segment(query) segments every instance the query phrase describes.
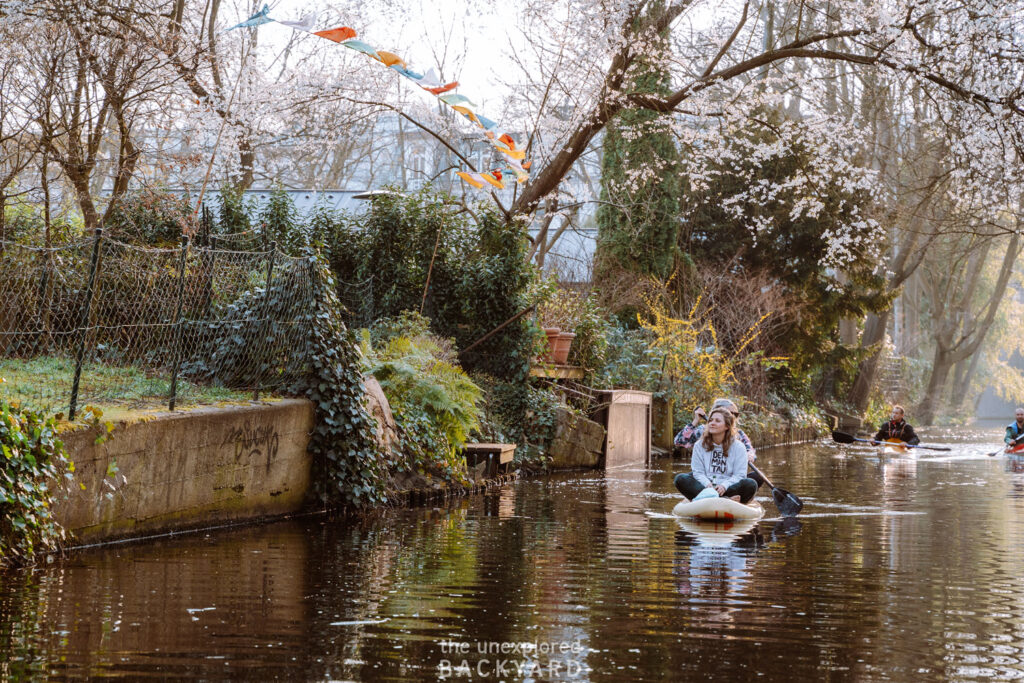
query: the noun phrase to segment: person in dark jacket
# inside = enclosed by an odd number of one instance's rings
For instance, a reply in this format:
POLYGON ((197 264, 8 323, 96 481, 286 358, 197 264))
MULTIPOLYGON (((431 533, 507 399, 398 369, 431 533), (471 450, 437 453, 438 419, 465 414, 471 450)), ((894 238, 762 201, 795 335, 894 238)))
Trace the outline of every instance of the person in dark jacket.
POLYGON ((1006 450, 1009 451, 1014 447, 1020 444, 1024 439, 1019 438, 1024 434, 1024 408, 1017 408, 1015 412, 1015 422, 1007 426, 1004 441, 1007 445, 1006 450))
POLYGON ((899 405, 894 405, 890 421, 882 424, 873 440, 875 444, 893 439, 897 439, 909 445, 918 445, 920 441, 913 429, 904 419, 905 413, 903 408, 899 405))

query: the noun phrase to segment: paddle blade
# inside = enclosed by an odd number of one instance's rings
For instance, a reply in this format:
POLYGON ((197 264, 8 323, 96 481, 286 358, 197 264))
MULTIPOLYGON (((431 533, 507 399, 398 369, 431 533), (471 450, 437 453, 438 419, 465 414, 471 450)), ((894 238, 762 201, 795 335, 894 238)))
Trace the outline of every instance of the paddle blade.
POLYGON ((842 432, 834 431, 833 430, 832 435, 833 440, 839 443, 846 444, 854 443, 856 439, 851 435, 842 432))
POLYGON ((803 509, 803 502, 795 495, 785 490, 776 487, 772 489, 772 495, 777 508, 780 514, 785 517, 789 517, 796 516, 803 509))

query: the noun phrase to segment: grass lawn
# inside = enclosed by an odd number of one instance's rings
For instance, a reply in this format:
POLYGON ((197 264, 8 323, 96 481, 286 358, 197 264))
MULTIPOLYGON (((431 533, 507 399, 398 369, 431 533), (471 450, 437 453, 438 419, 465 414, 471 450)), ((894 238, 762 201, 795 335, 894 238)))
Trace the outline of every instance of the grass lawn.
MULTIPOLYGON (((62 357, 42 357, 28 360, 0 358, 0 398, 4 398, 45 413, 66 413, 68 409, 75 368, 74 359, 62 357)), ((137 367, 119 367, 96 363, 88 363, 84 366, 80 383, 79 406, 93 405, 101 408, 106 415, 113 409, 126 410, 166 407, 170 389, 170 377, 151 377, 137 367)), ((177 390, 177 404, 183 407, 229 401, 249 401, 252 397, 252 393, 190 383, 179 379, 177 390)))

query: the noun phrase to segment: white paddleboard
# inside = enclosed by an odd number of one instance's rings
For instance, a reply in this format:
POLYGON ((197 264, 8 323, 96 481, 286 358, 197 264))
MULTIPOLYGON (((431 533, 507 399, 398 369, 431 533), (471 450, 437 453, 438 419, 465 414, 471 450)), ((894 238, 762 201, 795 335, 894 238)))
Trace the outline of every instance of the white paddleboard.
POLYGON ((703 520, 758 520, 764 515, 764 508, 755 500, 751 500, 747 505, 724 497, 708 497, 698 500, 681 502, 674 507, 673 514, 685 518, 695 518, 703 520))

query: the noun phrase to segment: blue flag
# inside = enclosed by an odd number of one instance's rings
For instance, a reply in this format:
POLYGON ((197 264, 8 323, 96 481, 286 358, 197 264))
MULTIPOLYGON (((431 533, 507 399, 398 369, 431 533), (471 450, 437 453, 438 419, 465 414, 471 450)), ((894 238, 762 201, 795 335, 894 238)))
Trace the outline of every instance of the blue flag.
POLYGON ((263 9, 248 19, 225 30, 229 31, 238 28, 259 26, 263 24, 273 22, 274 20, 268 17, 269 7, 264 5, 263 9))

